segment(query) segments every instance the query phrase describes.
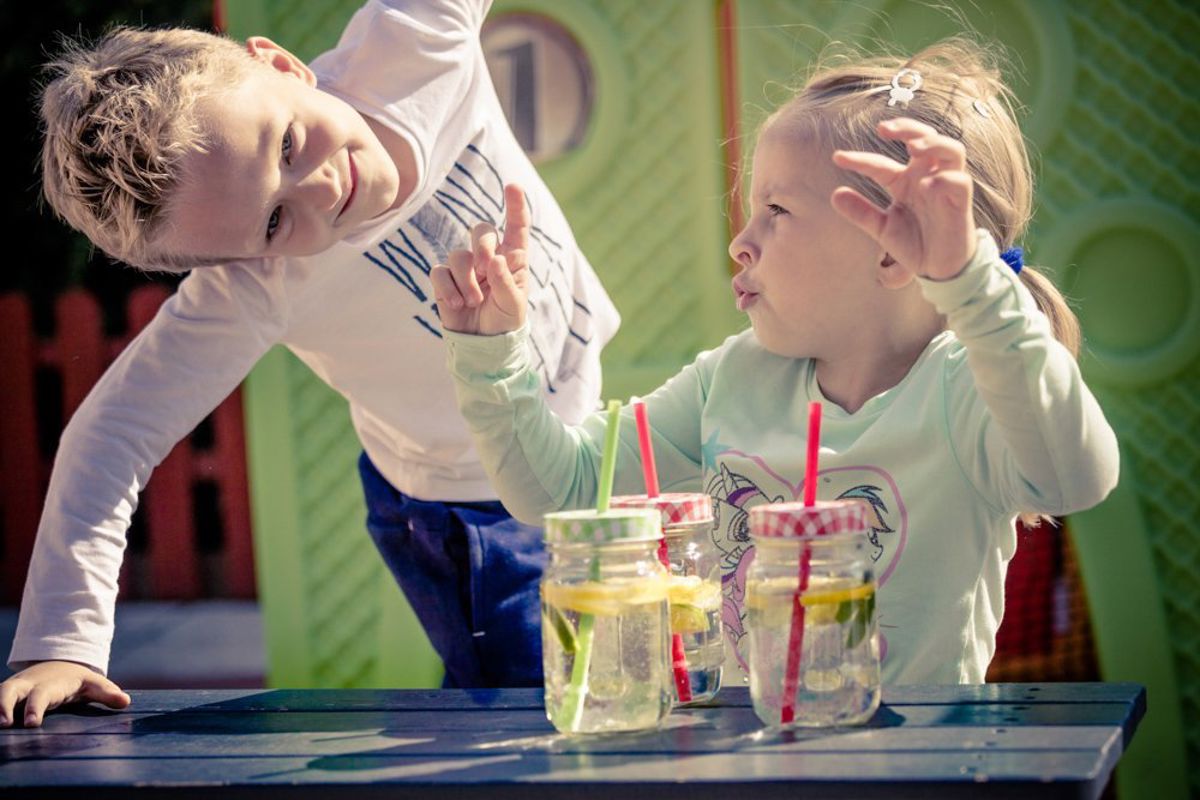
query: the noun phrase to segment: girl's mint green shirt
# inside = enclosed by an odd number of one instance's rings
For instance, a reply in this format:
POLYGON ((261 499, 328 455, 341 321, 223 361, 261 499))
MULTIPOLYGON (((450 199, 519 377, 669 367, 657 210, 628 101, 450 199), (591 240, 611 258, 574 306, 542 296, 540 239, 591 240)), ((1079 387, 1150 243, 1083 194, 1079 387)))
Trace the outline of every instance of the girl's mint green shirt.
MULTIPOLYGON (((994 652, 996 632, 1003 616, 1005 572, 1017 545, 1014 523, 1018 513, 1070 514, 1100 502, 1118 481, 1117 441, 1069 352, 1053 339, 1048 321, 982 230, 976 255, 959 276, 944 282, 921 281, 923 293, 947 319, 949 329, 933 339, 902 381, 849 414, 820 394, 812 360, 776 356, 763 349, 750 331, 728 338, 646 397, 662 491, 705 491, 712 496, 718 521, 712 538, 722 560, 727 656, 744 673, 745 576, 753 548, 748 529, 748 510, 758 504, 802 499, 809 400, 823 401, 818 499, 856 498, 870 505, 870 541, 877 579, 884 683, 981 683, 994 652)), ((595 505, 605 419, 599 412, 577 427, 564 425, 548 408, 526 352, 524 330, 501 336, 479 337, 447 332, 448 356, 462 410, 498 496, 515 516, 536 524, 545 512, 595 505)), ((614 494, 644 492, 635 424, 628 406, 621 429, 614 494)))

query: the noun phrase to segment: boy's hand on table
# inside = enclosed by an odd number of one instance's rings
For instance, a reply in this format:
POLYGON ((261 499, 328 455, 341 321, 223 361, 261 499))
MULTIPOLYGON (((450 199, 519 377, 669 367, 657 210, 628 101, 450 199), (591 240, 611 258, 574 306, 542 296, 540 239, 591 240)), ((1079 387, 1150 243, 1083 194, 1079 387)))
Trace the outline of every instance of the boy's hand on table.
POLYGON ((521 187, 511 184, 505 187, 506 218, 503 240, 492 224, 482 223, 472 229, 472 250, 454 250, 447 255, 447 264, 436 265, 430 273, 442 326, 448 330, 477 335, 495 335, 517 330, 525 323, 528 288, 527 254, 529 243, 530 216, 521 187))
POLYGON ((0 684, 0 727, 9 727, 14 723, 16 709, 23 700, 25 705, 23 721, 24 727, 37 727, 41 725, 45 712, 68 703, 93 701, 119 710, 130 705, 131 699, 117 684, 82 664, 64 661, 45 661, 33 665, 13 675, 0 684))

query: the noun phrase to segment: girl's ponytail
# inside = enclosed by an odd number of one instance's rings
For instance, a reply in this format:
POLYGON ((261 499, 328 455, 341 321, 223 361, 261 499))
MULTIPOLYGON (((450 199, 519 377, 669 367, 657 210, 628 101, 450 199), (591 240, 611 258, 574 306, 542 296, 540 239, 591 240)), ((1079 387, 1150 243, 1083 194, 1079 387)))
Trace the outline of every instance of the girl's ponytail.
POLYGON ((1077 359, 1083 342, 1079 321, 1056 286, 1045 276, 1025 265, 1021 270, 1020 279, 1033 296, 1039 309, 1049 319, 1054 337, 1077 359))
MULTIPOLYGON (((1082 334, 1078 319, 1057 287, 1045 276, 1027 266, 1021 268, 1019 278, 1032 295, 1038 308, 1049 320, 1054 337, 1071 353, 1073 357, 1078 358, 1082 342, 1082 334)), ((1044 522, 1056 523, 1052 516, 1030 513, 1019 514, 1020 521, 1028 528, 1038 527, 1044 522)))

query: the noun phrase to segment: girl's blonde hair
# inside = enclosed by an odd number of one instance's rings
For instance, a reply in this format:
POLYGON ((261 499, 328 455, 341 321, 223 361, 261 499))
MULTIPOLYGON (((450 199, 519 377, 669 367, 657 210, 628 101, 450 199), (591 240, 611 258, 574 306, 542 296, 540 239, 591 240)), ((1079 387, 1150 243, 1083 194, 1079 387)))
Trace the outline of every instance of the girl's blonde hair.
POLYGON ((145 269, 181 270, 216 262, 210 259, 156 251, 154 241, 161 231, 169 202, 180 181, 184 156, 207 147, 196 109, 198 98, 231 87, 255 62, 234 40, 201 31, 185 29, 146 30, 117 27, 91 47, 67 39, 58 58, 45 66, 50 79, 41 92, 43 139, 41 165, 43 196, 56 213, 110 256, 145 269))
MULTIPOLYGON (((1015 120, 1015 98, 1002 80, 998 55, 967 37, 954 37, 933 44, 909 58, 891 55, 868 57, 852 55, 824 59, 799 91, 770 117, 766 125, 780 123, 801 128, 827 148, 877 152, 906 163, 908 155, 903 143, 879 137, 878 122, 903 115, 921 121, 966 145, 968 171, 974 181, 974 213, 976 224, 990 232, 1002 251, 1012 247, 1022 240, 1033 211, 1033 174, 1023 136, 1015 120), (903 68, 918 71, 922 82, 907 105, 888 105, 892 81, 903 68)), ((1050 321, 1056 338, 1078 357, 1081 339, 1078 321, 1055 286, 1045 277, 1026 265, 1019 276, 1050 321)), ((883 208, 889 204, 888 195, 878 184, 853 172, 846 181, 883 208)))
MULTIPOLYGON (((874 57, 846 56, 821 62, 802 88, 766 122, 795 126, 827 148, 876 152, 905 163, 908 159, 904 143, 880 138, 876 126, 885 119, 903 115, 918 120, 963 143, 967 154, 967 169, 974 182, 974 215, 976 224, 990 232, 1002 251, 1017 245, 1024 235, 1033 211, 1033 174, 1024 139, 1015 119, 1015 97, 1002 80, 999 55, 967 37, 955 37, 930 45, 910 58, 888 55, 874 57), (919 72, 921 83, 907 104, 889 105, 891 82, 903 68, 919 72)), ((1079 322, 1052 281, 1026 265, 1019 276, 1051 324, 1054 336, 1077 358, 1081 343, 1079 322)), ((850 172, 846 181, 882 208, 889 204, 888 195, 876 182, 850 172)), ((1036 524, 1043 518, 1028 513, 1020 518, 1027 524, 1036 524)), ((900 85, 910 85, 909 76, 901 77, 900 85)))

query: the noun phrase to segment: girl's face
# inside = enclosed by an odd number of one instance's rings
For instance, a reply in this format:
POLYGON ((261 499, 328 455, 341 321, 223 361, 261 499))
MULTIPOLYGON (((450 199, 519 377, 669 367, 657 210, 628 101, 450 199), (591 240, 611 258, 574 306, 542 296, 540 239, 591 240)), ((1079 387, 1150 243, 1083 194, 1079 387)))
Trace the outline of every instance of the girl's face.
POLYGON ((776 122, 762 131, 754 158, 748 221, 730 245, 730 255, 742 267, 732 282, 738 308, 748 314, 758 340, 770 352, 789 357, 830 358, 851 346, 858 320, 868 312, 879 288, 874 272, 883 255, 875 242, 836 212, 829 201, 833 190, 844 182, 843 174, 831 163, 830 154, 809 137, 776 122))

